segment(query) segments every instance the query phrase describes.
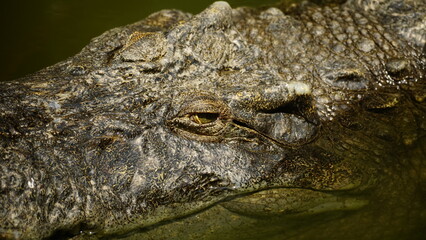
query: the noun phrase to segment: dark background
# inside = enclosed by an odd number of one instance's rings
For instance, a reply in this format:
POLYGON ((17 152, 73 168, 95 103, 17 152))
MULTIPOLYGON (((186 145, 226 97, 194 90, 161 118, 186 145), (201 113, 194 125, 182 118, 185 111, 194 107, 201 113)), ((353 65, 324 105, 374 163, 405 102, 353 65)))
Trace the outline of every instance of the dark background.
MULTIPOLYGON (((0 9, 1 26, 0 43, 0 81, 13 80, 65 59, 77 53, 94 37, 112 28, 132 23, 140 20, 152 13, 164 9, 179 9, 187 12, 198 13, 215 1, 208 0, 77 0, 11 0, 2 2, 0 9)), ((275 3, 279 0, 230 0, 231 7, 244 6, 256 6, 275 3)))

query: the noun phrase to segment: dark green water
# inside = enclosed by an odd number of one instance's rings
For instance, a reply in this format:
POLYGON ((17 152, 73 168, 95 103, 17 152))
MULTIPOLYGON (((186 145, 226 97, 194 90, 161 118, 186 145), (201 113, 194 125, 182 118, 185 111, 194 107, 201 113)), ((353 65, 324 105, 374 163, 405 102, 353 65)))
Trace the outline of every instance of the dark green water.
MULTIPOLYGON (((2 25, 1 34, 1 62, 0 81, 12 80, 51 65, 77 53, 94 37, 109 29, 135 22, 144 18, 150 14, 159 10, 172 8, 194 13, 200 12, 214 1, 210 0, 124 0, 118 1, 112 0, 18 0, 2 3, 0 14, 2 25)), ((233 7, 246 5, 253 6, 275 3, 276 0, 233 0, 228 1, 233 7)))

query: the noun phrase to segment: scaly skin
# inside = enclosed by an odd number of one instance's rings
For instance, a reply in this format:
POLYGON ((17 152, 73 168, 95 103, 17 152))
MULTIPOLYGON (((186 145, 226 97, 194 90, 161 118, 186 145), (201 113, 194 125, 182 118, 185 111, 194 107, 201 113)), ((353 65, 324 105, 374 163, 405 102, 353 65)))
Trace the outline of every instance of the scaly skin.
POLYGON ((226 2, 217 2, 196 16, 174 10, 161 11, 137 23, 111 30, 94 39, 77 55, 18 81, 0 83, 0 239, 110 239, 114 238, 157 239, 420 239, 424 236, 426 179, 425 154, 425 1, 352 1, 342 4, 284 4, 262 9, 232 8, 226 2))

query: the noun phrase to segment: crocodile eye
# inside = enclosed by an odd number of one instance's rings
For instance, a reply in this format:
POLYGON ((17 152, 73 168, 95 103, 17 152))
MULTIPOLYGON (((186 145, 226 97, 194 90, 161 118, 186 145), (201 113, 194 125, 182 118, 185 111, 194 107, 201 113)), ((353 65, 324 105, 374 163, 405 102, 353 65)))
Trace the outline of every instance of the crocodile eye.
POLYGON ((209 96, 203 96, 198 96, 193 99, 189 100, 182 104, 181 109, 177 115, 171 119, 167 121, 167 124, 172 131, 179 135, 192 139, 206 141, 219 141, 221 137, 222 132, 231 121, 231 115, 229 109, 225 104, 218 100, 209 96))
POLYGON ((201 124, 208 124, 214 122, 219 119, 219 114, 217 113, 193 113, 195 114, 191 114, 189 117, 194 123, 201 124))

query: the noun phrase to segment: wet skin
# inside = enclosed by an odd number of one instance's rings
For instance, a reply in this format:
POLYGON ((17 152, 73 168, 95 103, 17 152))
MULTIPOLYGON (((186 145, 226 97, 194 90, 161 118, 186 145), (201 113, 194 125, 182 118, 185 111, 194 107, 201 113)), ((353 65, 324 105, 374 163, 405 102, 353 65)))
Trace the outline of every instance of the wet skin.
POLYGON ((233 9, 225 2, 217 2, 196 16, 175 10, 164 10, 136 23, 109 31, 94 39, 77 55, 25 78, 0 84, 0 213, 0 239, 122 239, 420 239, 425 234, 423 226, 426 219, 425 196, 425 34, 424 29, 426 6, 422 1, 387 1, 381 4, 358 1, 343 4, 323 3, 283 4, 258 9, 244 8, 233 9))

